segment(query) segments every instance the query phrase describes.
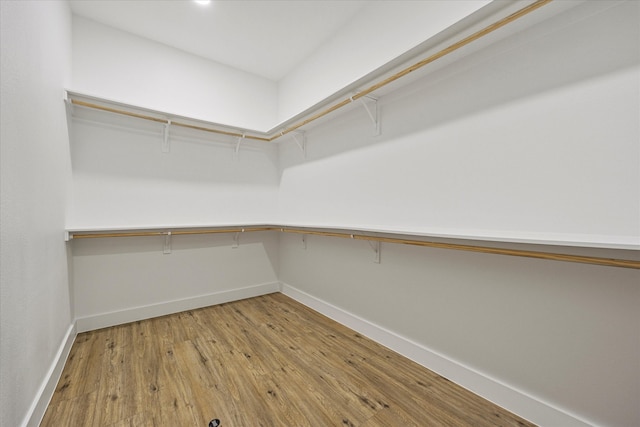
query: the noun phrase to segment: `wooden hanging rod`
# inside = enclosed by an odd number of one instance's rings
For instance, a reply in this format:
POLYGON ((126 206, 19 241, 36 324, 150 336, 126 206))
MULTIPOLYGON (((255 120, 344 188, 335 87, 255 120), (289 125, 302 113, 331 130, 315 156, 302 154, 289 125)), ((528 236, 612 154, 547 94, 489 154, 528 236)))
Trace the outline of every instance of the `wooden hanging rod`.
POLYGON ((71 99, 70 102, 75 105, 113 113, 137 118, 156 122, 176 126, 230 136, 239 137, 266 142, 270 142, 272 139, 265 137, 254 136, 243 133, 234 132, 194 125, 177 121, 137 113, 105 106, 76 99, 71 99))
MULTIPOLYGON (((343 100, 269 137, 263 137, 199 126, 171 120, 172 125, 208 132, 266 142, 270 142, 298 129, 335 111, 423 67, 485 36, 511 23, 551 2, 553 0, 538 0, 533 3, 502 19, 464 38, 418 62, 343 100)), ((169 120, 105 106, 75 99, 71 99, 72 104, 109 112, 167 124, 169 120)))
POLYGON ((345 233, 311 231, 295 229, 281 229, 281 231, 289 233, 305 234, 347 238, 359 240, 376 241, 385 243, 402 244, 425 247, 484 253, 491 254, 515 256, 549 260, 583 263, 599 265, 629 268, 640 269, 640 261, 627 260, 597 257, 593 257, 524 250, 512 249, 495 248, 483 246, 465 245, 399 238, 370 236, 364 235, 345 233))
MULTIPOLYGON (((128 237, 166 236, 170 231, 134 231, 130 232, 124 231, 120 232, 102 232, 94 233, 72 232, 69 233, 70 239, 84 239, 103 238, 128 237)), ((263 231, 280 230, 278 228, 263 226, 265 227, 243 227, 225 228, 205 229, 183 230, 170 230, 171 236, 180 235, 218 234, 230 233, 251 232, 263 231)))
POLYGON ((334 105, 298 123, 287 128, 276 137, 282 136, 327 115, 332 112, 349 104, 411 73, 485 36, 530 13, 551 2, 553 0, 537 0, 537 1, 504 18, 453 44, 422 60, 377 83, 334 105))
MULTIPOLYGON (((276 231, 287 233, 333 237, 397 244, 402 244, 425 247, 501 255, 515 256, 548 260, 580 263, 625 268, 640 269, 640 261, 565 254, 546 252, 498 248, 482 246, 447 243, 402 238, 374 236, 345 232, 321 231, 297 228, 270 226, 256 226, 252 227, 243 227, 204 229, 180 230, 170 231, 172 236, 179 235, 213 234, 276 231)), ((110 238, 119 237, 164 236, 168 235, 169 231, 157 231, 108 232, 70 232, 70 239, 110 238)))

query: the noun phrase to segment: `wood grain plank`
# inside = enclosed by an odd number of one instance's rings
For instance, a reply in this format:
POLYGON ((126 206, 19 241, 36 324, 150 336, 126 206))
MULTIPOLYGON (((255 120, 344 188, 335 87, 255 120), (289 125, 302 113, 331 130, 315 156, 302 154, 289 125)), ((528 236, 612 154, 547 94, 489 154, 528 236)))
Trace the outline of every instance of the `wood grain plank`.
POLYGON ((133 426, 206 426, 211 419, 218 418, 224 427, 265 426, 408 426, 417 425, 532 426, 528 422, 450 382, 444 378, 281 294, 263 296, 147 320, 79 335, 43 422, 42 426, 87 425, 116 427, 133 426))
POLYGON ((97 392, 94 391, 90 393, 84 394, 68 399, 58 399, 54 402, 50 403, 40 424, 41 427, 76 426, 86 426, 101 425, 94 419, 97 396, 97 392))
POLYGON ((95 364, 101 359, 103 352, 102 342, 104 339, 104 331, 95 331, 78 335, 75 340, 68 357, 59 382, 55 392, 50 403, 54 405, 62 400, 77 398, 85 394, 90 393, 96 390, 100 376, 100 371, 95 368, 95 364))

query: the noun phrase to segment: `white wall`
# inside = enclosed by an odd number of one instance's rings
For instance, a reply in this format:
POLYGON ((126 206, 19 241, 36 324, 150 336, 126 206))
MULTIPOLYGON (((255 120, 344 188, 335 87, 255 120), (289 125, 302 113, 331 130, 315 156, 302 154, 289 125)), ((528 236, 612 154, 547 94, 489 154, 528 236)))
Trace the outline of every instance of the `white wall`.
POLYGON ((110 238, 79 240, 72 240, 74 297, 79 331, 94 329, 259 295, 278 291, 277 271, 278 265, 278 236, 270 232, 240 234, 237 247, 233 247, 233 234, 185 236, 171 236, 171 254, 163 254, 164 237, 110 238))
MULTIPOLYGON (((71 130, 72 198, 66 225, 71 228, 206 225, 252 222, 276 222, 475 235, 480 237, 560 240, 591 245, 637 244, 639 236, 638 53, 637 2, 586 2, 583 6, 432 73, 424 79, 382 98, 383 136, 370 139, 370 124, 363 110, 349 110, 308 131, 308 160, 303 162, 295 145, 285 142, 280 149, 251 142, 241 148, 238 161, 233 161, 233 140, 181 130, 171 134, 171 153, 161 153, 161 125, 77 109, 71 130)), ((261 233, 242 235, 239 248, 232 248, 232 235, 173 237, 172 254, 162 254, 162 238, 103 239, 68 243, 73 253, 72 300, 83 325, 90 328, 270 291, 278 279, 532 396, 592 422, 610 425, 638 425, 639 368, 638 317, 638 271, 389 245, 383 245, 383 264, 372 264, 372 254, 365 242, 311 238, 305 252, 296 237, 261 233)), ((2 3, 3 68, 2 73, 2 250, 2 424, 16 425, 24 415, 71 319, 62 235, 68 151, 59 94, 47 96, 47 104, 22 104, 24 99, 42 102, 40 92, 62 87, 70 52, 53 33, 69 41, 70 16, 55 3, 2 3), (32 105, 43 105, 43 126, 31 126, 32 105), (29 360, 29 375, 13 367, 29 360)), ((270 126, 275 119, 273 84, 254 80, 249 85, 265 97, 230 101, 247 78, 212 63, 76 17, 74 21, 74 80, 71 89, 141 106, 238 126, 270 126), (220 89, 219 98, 196 99, 220 89), (197 77, 173 79, 196 71, 197 77), (214 83, 199 73, 216 75, 214 83), (215 86, 222 80, 230 91, 215 86)), ((318 94, 299 92, 310 106, 318 94)))
POLYGON ((371 123, 363 108, 350 110, 307 132, 307 161, 303 162, 296 146, 288 142, 281 144, 280 211, 284 222, 337 227, 342 226, 472 236, 488 239, 559 241, 579 245, 640 247, 640 131, 638 121, 640 111, 638 3, 589 2, 432 73, 406 87, 381 98, 382 136, 371 137, 371 123))
POLYGON ((73 81, 69 89, 82 93, 182 116, 233 126, 258 130, 268 130, 276 121, 277 88, 275 82, 124 32, 78 16, 73 15, 73 81))
POLYGON ((1 234, 0 325, 1 331, 0 362, 0 426, 17 426, 26 421, 36 408, 31 406, 40 396, 59 349, 66 337, 72 322, 64 232, 65 210, 70 175, 69 150, 62 89, 69 81, 71 69, 71 15, 66 2, 50 1, 1 1, 0 5, 1 79, 1 234))
MULTIPOLYGON (((72 192, 73 200, 67 220, 68 229, 81 229, 218 226, 274 222, 277 213, 278 165, 278 148, 272 144, 244 141, 235 156, 236 139, 175 127, 170 128, 170 150, 165 154, 162 149, 164 125, 157 123, 74 107, 71 123, 72 192)), ((277 235, 268 233, 241 234, 239 247, 234 248, 233 234, 187 236, 172 236, 172 254, 163 254, 164 237, 74 240, 69 243, 73 256, 73 295, 79 331, 87 330, 277 291, 277 235)))
MULTIPOLYGON (((554 426, 584 425, 577 420, 582 419, 593 425, 629 427, 640 423, 637 403, 640 399, 640 310, 640 271, 636 270, 425 248, 403 245, 382 244, 381 264, 375 264, 373 251, 365 241, 307 236, 307 249, 302 249, 300 236, 282 235, 280 250, 280 280, 320 301, 373 324, 403 337, 426 349, 424 353, 412 350, 405 354, 452 380, 541 425, 554 426), (464 368, 469 368, 514 390, 511 394, 478 380, 464 368), (520 392, 578 418, 564 417, 519 397, 520 392), (438 354, 453 363, 440 363, 438 354)), ((602 252, 600 256, 617 256, 621 254, 602 252)))
POLYGON ((470 0, 466 1, 371 1, 346 25, 334 34, 332 38, 278 82, 278 121, 282 122, 309 108, 391 61, 459 21, 490 2, 487 0, 470 0))
POLYGON ((72 121, 71 138, 73 177, 73 202, 67 220, 68 228, 175 226, 207 226, 246 223, 263 223, 272 221, 276 215, 278 179, 277 146, 258 142, 246 142, 241 145, 234 161, 236 139, 173 127, 170 131, 170 153, 163 153, 162 148, 164 125, 76 107, 72 121))
MULTIPOLYGON (((307 161, 303 161, 295 144, 281 144, 280 214, 283 222, 330 227, 350 227, 464 235, 490 239, 535 240, 579 245, 639 247, 640 241, 640 65, 639 2, 587 2, 461 60, 426 74, 424 78, 381 98, 382 136, 371 137, 371 123, 363 109, 351 109, 307 131, 307 161)), ((409 340, 587 422, 598 425, 627 426, 640 424, 637 402, 640 398, 640 313, 640 272, 632 270, 389 245, 383 245, 381 265, 373 264, 373 253, 365 242, 310 236, 304 251, 298 236, 281 237, 280 281, 409 340)), ((589 255, 638 258, 637 251, 579 250, 589 255)), ((534 409, 527 416, 546 425, 560 425, 534 409)), ((567 249, 526 245, 524 249, 560 251, 567 249)))

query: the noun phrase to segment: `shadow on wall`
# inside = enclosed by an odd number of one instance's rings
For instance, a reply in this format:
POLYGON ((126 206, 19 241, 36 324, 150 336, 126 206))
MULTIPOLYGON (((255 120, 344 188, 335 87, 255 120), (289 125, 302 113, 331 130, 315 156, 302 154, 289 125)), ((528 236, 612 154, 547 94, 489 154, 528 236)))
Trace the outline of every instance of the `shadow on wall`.
MULTIPOLYGON (((236 234, 232 233, 192 235, 179 235, 171 237, 170 248, 171 252, 207 251, 211 252, 220 251, 226 252, 225 257, 235 256, 242 258, 246 249, 250 247, 258 253, 262 253, 266 258, 270 266, 270 271, 277 277, 279 269, 278 247, 279 241, 279 233, 269 232, 249 232, 236 234)), ((110 258, 116 259, 131 254, 140 254, 159 255, 155 258, 162 259, 164 255, 170 257, 170 254, 163 254, 165 236, 143 237, 107 238, 79 239, 70 241, 67 247, 69 258, 87 257, 110 258)), ((247 266, 251 267, 251 261, 247 261, 247 266)))
MULTIPOLYGON (((234 248, 234 237, 233 233, 213 235, 171 236, 170 253, 164 254, 164 237, 135 237, 76 240, 71 242, 74 267, 73 273, 76 316, 87 317, 167 303, 182 301, 222 292, 234 292, 245 288, 258 287, 277 282, 279 265, 278 256, 278 236, 271 233, 256 233, 245 233, 239 236, 238 246, 234 248)), ((161 310, 154 315, 167 314, 161 310)))
MULTIPOLYGON (((142 253, 157 253, 162 254, 165 240, 165 235, 159 236, 124 237, 102 238, 76 239, 69 242, 74 256, 78 257, 89 256, 103 256, 142 253)), ((170 247, 172 251, 193 250, 212 248, 227 248, 231 249, 236 245, 235 233, 218 233, 214 234, 176 235, 171 236, 171 243, 170 247)), ((273 252, 270 256, 271 264, 276 271, 277 261, 277 241, 273 243, 274 235, 270 232, 249 232, 239 234, 237 241, 238 248, 244 245, 264 245, 267 254, 273 252)))
MULTIPOLYGON (((446 58, 429 65, 420 71, 421 77, 383 97, 378 101, 382 119, 382 135, 373 138, 371 121, 363 109, 352 107, 312 128, 308 135, 307 161, 325 158, 344 152, 378 144, 389 143, 406 135, 437 127, 499 106, 636 66, 640 63, 640 28, 637 24, 640 3, 632 2, 612 5, 601 2, 587 2, 458 60, 446 58)), ((288 138, 281 148, 281 176, 286 168, 305 162, 297 146, 288 138)), ((402 85, 402 79, 388 87, 402 85)))
POLYGON ((275 185, 277 181, 278 154, 277 146, 248 140, 242 141, 236 153, 238 138, 187 129, 176 126, 169 128, 168 152, 163 152, 164 124, 109 113, 74 107, 74 115, 71 121, 70 132, 73 173, 116 178, 158 180, 191 183, 211 183, 222 184, 275 185))

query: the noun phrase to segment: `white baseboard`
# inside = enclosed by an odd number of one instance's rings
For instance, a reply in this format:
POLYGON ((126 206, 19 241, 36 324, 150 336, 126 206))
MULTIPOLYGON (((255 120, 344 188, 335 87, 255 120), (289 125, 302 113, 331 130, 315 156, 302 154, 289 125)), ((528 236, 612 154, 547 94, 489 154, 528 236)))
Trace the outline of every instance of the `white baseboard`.
POLYGON ((312 309, 344 325, 427 368, 461 386, 525 419, 542 426, 585 427, 593 425, 568 412, 555 407, 488 376, 472 369, 407 338, 393 332, 284 283, 281 283, 281 292, 286 295, 312 309))
POLYGON ((277 282, 268 283, 230 290, 178 300, 144 306, 113 312, 99 314, 76 319, 76 325, 78 333, 94 330, 117 325, 185 311, 263 295, 279 291, 280 283, 277 282))
POLYGON ((280 282, 273 282, 264 284, 226 291, 185 299, 135 308, 76 319, 75 323, 70 325, 65 336, 29 410, 20 427, 37 427, 42 420, 60 377, 75 339, 78 333, 164 315, 258 296, 280 291, 280 282))
POLYGON ((40 424, 55 390, 55 388, 59 380, 77 333, 75 323, 69 326, 65 335, 50 367, 26 416, 21 424, 22 427, 36 427, 40 424))
POLYGON ((189 310, 263 295, 280 291, 284 294, 328 317, 368 337, 494 403, 534 423, 544 426, 585 427, 594 425, 575 416, 466 366, 411 340, 284 283, 274 282, 184 299, 76 319, 76 324, 70 326, 52 364, 21 427, 37 427, 42 419, 52 396, 63 369, 77 333, 189 310))

